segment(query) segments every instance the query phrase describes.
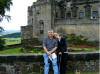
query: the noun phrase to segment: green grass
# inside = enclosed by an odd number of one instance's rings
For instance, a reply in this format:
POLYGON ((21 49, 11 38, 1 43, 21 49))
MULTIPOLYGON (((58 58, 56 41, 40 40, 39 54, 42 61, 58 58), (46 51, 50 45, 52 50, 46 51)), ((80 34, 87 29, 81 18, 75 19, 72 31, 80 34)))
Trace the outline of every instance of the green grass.
POLYGON ((19 47, 17 48, 5 49, 1 51, 0 50, 0 54, 14 54, 27 53, 36 53, 40 54, 44 52, 44 50, 43 49, 39 50, 37 49, 33 49, 29 50, 29 49, 24 50, 24 52, 21 52, 21 47, 19 47), (28 51, 27 52, 27 50, 28 50, 28 51))
MULTIPOLYGON (((18 47, 18 48, 4 49, 4 50, 0 51, 0 54, 19 54, 22 53, 21 51, 21 47, 18 47)), ((25 49, 23 53, 38 53, 38 54, 41 54, 42 53, 45 51, 43 49, 31 49, 31 50, 30 49, 25 49)), ((82 50, 82 48, 78 49, 77 50, 82 50)), ((89 48, 88 50, 90 50, 89 48)), ((75 48, 73 47, 73 48, 75 48)), ((74 49, 74 50, 76 50, 74 49)), ((69 48, 69 47, 68 47, 69 48)))
POLYGON ((21 52, 21 47, 19 47, 17 48, 5 49, 1 51, 0 50, 0 54, 14 54, 27 53, 36 53, 40 54, 44 52, 44 50, 43 49, 39 50, 37 49, 33 49, 29 50, 29 49, 24 50, 24 52, 21 52), (28 50, 28 51, 27 52, 27 50, 28 50))
POLYGON ((0 50, 0 54, 17 54, 22 53, 20 51, 20 47, 18 48, 14 48, 1 51, 0 50))
POLYGON ((21 43, 21 38, 4 38, 6 43, 5 45, 10 45, 17 44, 21 43))

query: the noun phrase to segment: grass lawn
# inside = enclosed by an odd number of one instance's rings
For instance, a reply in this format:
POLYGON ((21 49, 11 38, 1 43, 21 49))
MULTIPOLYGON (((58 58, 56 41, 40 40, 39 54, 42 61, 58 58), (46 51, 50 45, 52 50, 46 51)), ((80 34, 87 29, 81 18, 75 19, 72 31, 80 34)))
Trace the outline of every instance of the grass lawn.
MULTIPOLYGON (((0 50, 0 54, 18 54, 22 53, 21 51, 21 47, 19 47, 17 48, 5 49, 1 51, 0 50)), ((42 49, 30 49, 32 50, 26 49, 26 51, 25 49, 23 53, 37 53, 40 54, 44 52, 44 50, 42 49), (27 52, 27 50, 28 50, 28 51, 27 52)), ((75 49, 80 50, 84 49, 82 48, 84 47, 79 48, 69 47, 67 48, 73 48, 75 51, 75 49)), ((86 49, 90 51, 90 50, 94 50, 95 49, 88 48, 84 48, 86 51, 86 49)))
POLYGON ((4 38, 6 43, 5 45, 10 45, 17 44, 21 43, 21 38, 4 38))
POLYGON ((19 48, 15 48, 4 50, 0 51, 0 54, 17 54, 21 53, 20 50, 20 46, 19 48))

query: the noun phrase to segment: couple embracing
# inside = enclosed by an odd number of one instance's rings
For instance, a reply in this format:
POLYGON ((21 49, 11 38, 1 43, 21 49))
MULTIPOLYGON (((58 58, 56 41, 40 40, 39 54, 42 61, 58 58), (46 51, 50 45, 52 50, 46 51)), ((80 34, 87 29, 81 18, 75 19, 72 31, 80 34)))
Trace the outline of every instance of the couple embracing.
POLYGON ((53 34, 53 30, 49 30, 48 33, 48 37, 43 40, 43 44, 44 54, 43 53, 44 61, 44 65, 45 63, 44 68, 44 74, 48 74, 49 70, 49 59, 52 63, 52 67, 53 67, 54 74, 66 74, 66 65, 68 52, 67 51, 67 47, 66 40, 59 35, 60 34, 54 33, 53 34))

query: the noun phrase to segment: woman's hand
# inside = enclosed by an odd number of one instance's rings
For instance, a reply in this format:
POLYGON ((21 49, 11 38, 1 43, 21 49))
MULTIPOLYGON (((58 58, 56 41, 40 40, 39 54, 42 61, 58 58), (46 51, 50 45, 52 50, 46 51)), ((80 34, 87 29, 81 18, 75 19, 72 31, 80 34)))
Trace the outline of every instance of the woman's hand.
POLYGON ((59 55, 62 55, 62 52, 59 52, 59 55))

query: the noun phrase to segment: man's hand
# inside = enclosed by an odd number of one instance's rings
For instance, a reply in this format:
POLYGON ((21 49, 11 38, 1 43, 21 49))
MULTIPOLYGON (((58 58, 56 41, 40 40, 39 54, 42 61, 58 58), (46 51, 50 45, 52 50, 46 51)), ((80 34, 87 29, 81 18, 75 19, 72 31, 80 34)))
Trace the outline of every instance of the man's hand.
POLYGON ((46 53, 51 57, 52 57, 52 54, 49 52, 46 53))
POLYGON ((59 52, 59 55, 62 55, 62 52, 59 52))

